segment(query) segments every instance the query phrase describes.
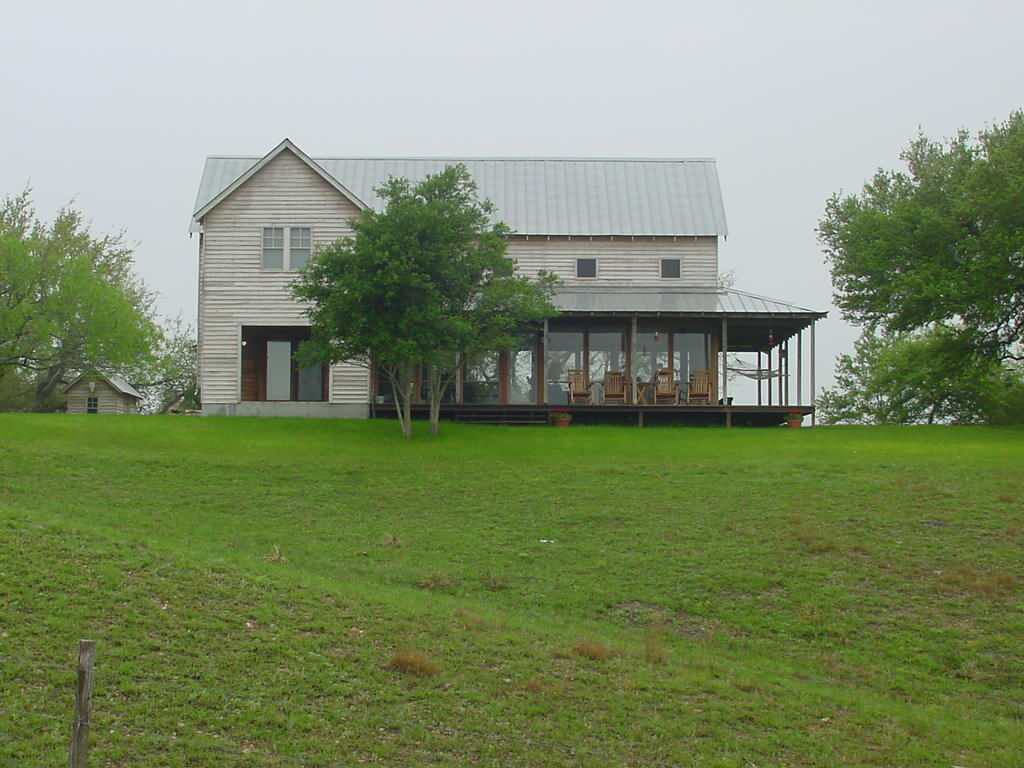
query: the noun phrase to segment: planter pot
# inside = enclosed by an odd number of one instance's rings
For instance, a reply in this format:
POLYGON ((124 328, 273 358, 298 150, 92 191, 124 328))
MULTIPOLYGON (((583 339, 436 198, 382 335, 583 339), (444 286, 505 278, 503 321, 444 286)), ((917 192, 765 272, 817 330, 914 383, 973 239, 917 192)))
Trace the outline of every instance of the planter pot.
POLYGON ((565 428, 570 425, 572 418, 571 414, 565 413, 553 413, 549 418, 550 423, 554 426, 560 428, 565 428))

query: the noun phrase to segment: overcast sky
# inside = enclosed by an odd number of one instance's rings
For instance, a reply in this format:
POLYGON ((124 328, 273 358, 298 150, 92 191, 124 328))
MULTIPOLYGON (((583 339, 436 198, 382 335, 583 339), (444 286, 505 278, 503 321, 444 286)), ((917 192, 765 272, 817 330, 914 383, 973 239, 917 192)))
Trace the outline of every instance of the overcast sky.
POLYGON ((832 309, 829 277, 814 232, 826 198, 837 190, 856 190, 877 167, 897 165, 899 151, 919 128, 937 138, 1002 119, 1024 104, 1024 2, 669 2, 436 2, 114 3, 6 2, 0 28, 0 195, 18 192, 30 181, 39 212, 47 217, 72 198, 101 233, 124 229, 137 248, 138 271, 159 294, 162 313, 195 318, 197 243, 186 232, 205 155, 265 153, 287 135, 311 155, 713 156, 717 159, 730 232, 721 254, 723 271, 732 270, 741 289, 833 312, 818 330, 818 381, 829 380, 835 354, 849 349, 856 334, 832 309))

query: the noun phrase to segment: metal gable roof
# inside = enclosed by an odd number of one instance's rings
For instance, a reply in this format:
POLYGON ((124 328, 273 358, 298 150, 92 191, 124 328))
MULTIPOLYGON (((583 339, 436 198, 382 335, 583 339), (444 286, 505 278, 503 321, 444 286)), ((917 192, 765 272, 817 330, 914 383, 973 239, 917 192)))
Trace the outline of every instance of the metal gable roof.
POLYGON ((117 374, 108 374, 96 372, 87 372, 79 376, 66 387, 64 391, 68 391, 84 378, 89 377, 99 378, 104 380, 113 388, 120 393, 141 400, 145 398, 125 379, 121 376, 117 374))
MULTIPOLYGON (((715 161, 710 159, 385 158, 311 158, 314 162, 368 205, 379 210, 384 206, 373 190, 389 177, 405 177, 415 182, 454 163, 464 163, 478 184, 480 195, 496 204, 498 217, 520 235, 621 235, 628 236, 727 235, 727 227, 715 161)), ((258 163, 262 158, 214 156, 207 158, 193 211, 200 212, 258 163)))
POLYGON ((554 304, 560 311, 568 313, 621 313, 758 316, 799 316, 811 318, 824 318, 826 313, 733 289, 677 289, 654 287, 650 288, 626 286, 595 287, 565 287, 555 295, 554 304))

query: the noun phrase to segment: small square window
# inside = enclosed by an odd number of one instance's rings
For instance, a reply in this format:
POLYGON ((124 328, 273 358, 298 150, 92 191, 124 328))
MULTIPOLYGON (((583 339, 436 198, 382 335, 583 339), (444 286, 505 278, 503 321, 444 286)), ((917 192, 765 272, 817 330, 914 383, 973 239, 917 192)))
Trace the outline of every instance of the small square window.
POLYGON ((305 267, 309 259, 311 252, 311 231, 309 227, 291 227, 289 233, 289 269, 294 270, 299 270, 305 267))
POLYGON ((87 414, 98 414, 98 397, 87 397, 87 414))
POLYGON ((576 260, 576 277, 581 278, 595 278, 597 275, 597 258, 581 258, 576 260))
POLYGON ((679 278, 681 273, 680 259, 661 259, 661 278, 679 278))
POLYGON ((269 269, 283 269, 284 265, 284 231, 283 227, 265 227, 263 230, 263 242, 262 259, 263 267, 269 269))

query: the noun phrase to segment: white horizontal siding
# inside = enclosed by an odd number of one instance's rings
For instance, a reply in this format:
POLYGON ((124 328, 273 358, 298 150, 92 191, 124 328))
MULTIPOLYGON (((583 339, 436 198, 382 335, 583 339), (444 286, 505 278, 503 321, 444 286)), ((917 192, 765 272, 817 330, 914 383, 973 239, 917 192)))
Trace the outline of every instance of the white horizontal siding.
POLYGON ((717 286, 718 268, 717 237, 702 237, 614 239, 609 240, 529 238, 512 240, 509 244, 508 255, 516 260, 519 273, 534 277, 542 270, 557 274, 566 285, 617 285, 699 287, 717 286), (576 262, 577 258, 598 258, 598 278, 576 279, 576 262), (677 258, 681 260, 680 279, 661 279, 661 259, 677 258))
MULTIPOLYGON (((262 229, 266 226, 310 226, 314 248, 351 234, 350 221, 358 215, 358 209, 291 152, 283 152, 209 213, 203 220, 203 235, 200 259, 200 370, 203 401, 210 404, 235 403, 240 401, 240 329, 242 325, 292 326, 309 325, 302 307, 291 295, 290 286, 295 274, 262 269, 262 229)), ((340 365, 332 368, 331 402, 368 403, 368 378, 355 366, 340 365)))

